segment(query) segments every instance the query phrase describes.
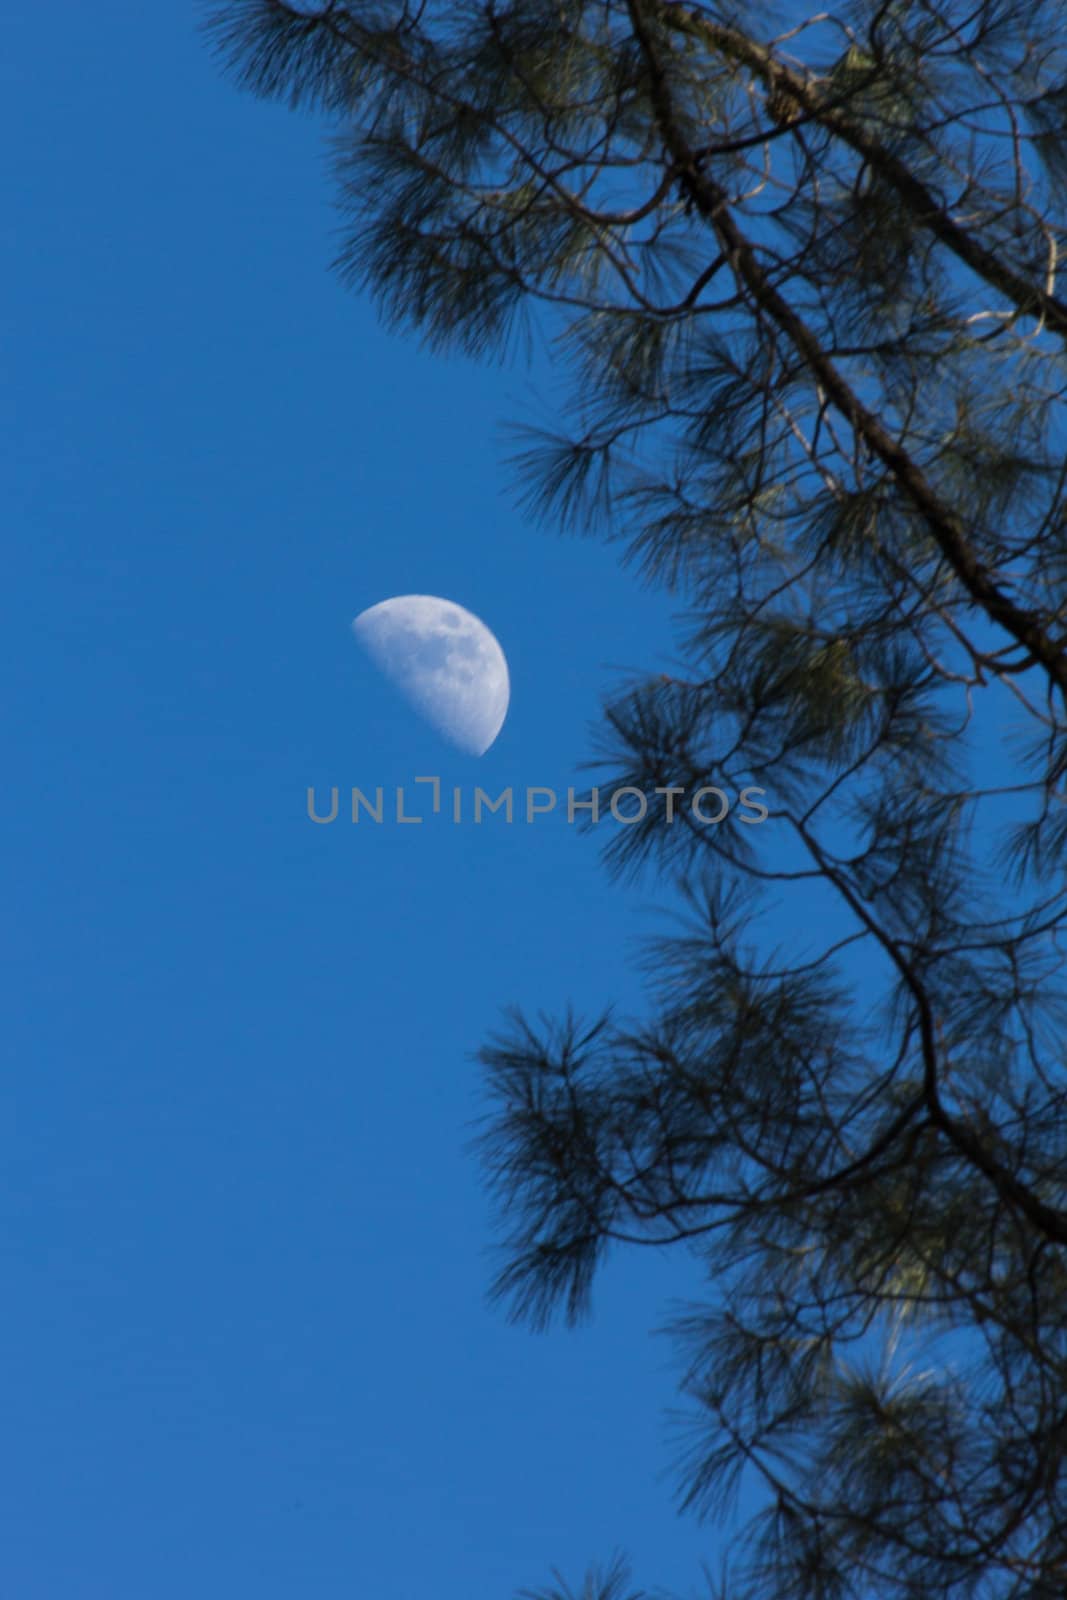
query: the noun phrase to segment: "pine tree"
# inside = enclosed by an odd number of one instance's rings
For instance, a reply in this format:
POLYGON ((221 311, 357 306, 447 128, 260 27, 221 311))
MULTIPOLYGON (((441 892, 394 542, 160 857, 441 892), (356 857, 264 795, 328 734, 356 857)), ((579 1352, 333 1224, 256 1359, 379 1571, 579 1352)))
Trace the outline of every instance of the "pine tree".
MULTIPOLYGON (((544 337, 573 386, 557 431, 527 435, 516 457, 533 511, 618 542, 645 578, 674 590, 687 623, 679 668, 627 684, 605 708, 605 772, 649 797, 645 819, 611 834, 608 864, 681 885, 692 911, 687 930, 650 946, 651 993, 633 1015, 536 1022, 517 1012, 483 1051, 492 1103, 480 1147, 504 1229, 498 1293, 534 1323, 586 1313, 598 1267, 611 1246, 678 1245, 707 1270, 708 1296, 674 1323, 694 1423, 680 1491, 695 1513, 717 1515, 744 1481, 762 1486, 763 1505, 722 1584, 725 1596, 1053 1600, 1067 1592, 1067 1142, 1062 968, 1067 742, 1066 299, 1057 287, 1067 208, 1067 16, 1058 0, 850 0, 834 14, 724 0, 336 0, 302 9, 274 0, 229 0, 210 22, 214 44, 243 85, 329 116, 348 231, 339 270, 375 296, 385 317, 447 350, 506 351, 522 327, 544 337), (668 823, 666 790, 764 788, 768 826, 698 826, 684 804, 668 823), (792 901, 806 948, 782 950, 775 917, 792 901)), ((616 1567, 582 1592, 622 1596, 627 1575, 616 1567)))

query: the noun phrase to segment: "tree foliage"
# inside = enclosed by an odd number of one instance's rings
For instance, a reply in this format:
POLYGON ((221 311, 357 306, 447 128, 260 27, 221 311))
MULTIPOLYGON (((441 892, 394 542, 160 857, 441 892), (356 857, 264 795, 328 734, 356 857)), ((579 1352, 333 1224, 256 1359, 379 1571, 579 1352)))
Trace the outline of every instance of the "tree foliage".
MULTIPOLYGON (((651 865, 689 894, 690 927, 651 949, 652 1001, 639 1016, 533 1022, 518 1013, 483 1052, 493 1101, 481 1148, 507 1240, 497 1291, 534 1322, 586 1312, 599 1264, 612 1245, 679 1245, 706 1266, 709 1295, 676 1322, 694 1423, 681 1491, 694 1511, 716 1515, 746 1479, 764 1495, 723 1591, 734 1596, 1052 1600, 1067 1590, 1067 1160, 1062 973, 1067 742, 1067 457, 1063 424, 1067 301, 1058 288, 1067 198, 1067 17, 1058 0, 856 0, 816 16, 744 0, 375 0, 296 7, 273 0, 228 0, 211 21, 214 44, 245 86, 328 114, 347 232, 339 269, 392 319, 442 348, 503 352, 518 329, 544 333, 572 387, 557 431, 526 434, 516 456, 531 508, 549 521, 616 539, 644 577, 674 590, 687 620, 681 667, 628 685, 606 708, 606 768, 650 797, 644 821, 616 830, 607 858, 620 872, 651 865), (764 787, 772 817, 761 830, 667 822, 663 789, 764 787), (787 905, 806 947, 781 950, 775 922, 787 905)), ((623 1592, 617 1566, 585 1593, 623 1592)))

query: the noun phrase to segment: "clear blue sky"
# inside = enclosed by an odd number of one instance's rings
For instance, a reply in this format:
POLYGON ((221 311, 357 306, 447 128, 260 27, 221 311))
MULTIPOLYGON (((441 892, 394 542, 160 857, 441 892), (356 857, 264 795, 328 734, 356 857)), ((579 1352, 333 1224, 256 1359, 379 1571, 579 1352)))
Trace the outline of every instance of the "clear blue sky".
POLYGON ((642 1580, 690 1588, 716 1542, 671 1508, 668 1348, 647 1334, 680 1279, 668 1263, 627 1261, 606 1276, 592 1329, 535 1337, 486 1306, 488 1211, 466 1143, 481 1101, 472 1054, 508 1001, 552 1009, 634 997, 633 942, 646 927, 646 893, 609 885, 591 840, 566 827, 315 828, 304 815, 306 785, 388 785, 431 771, 464 785, 573 782, 612 666, 660 665, 669 640, 665 601, 640 591, 602 547, 555 539, 525 524, 510 502, 497 424, 526 406, 522 374, 438 360, 385 333, 327 272, 336 242, 319 129, 240 95, 216 74, 188 4, 7 4, 2 11, 5 523, 7 953, 3 1085, 0 1582, 2 1600, 348 1600, 491 1600, 626 1547, 642 1580), (415 590, 464 603, 495 630, 512 666, 513 708, 499 741, 481 762, 451 754, 375 678, 349 637, 349 619, 376 600, 415 590))

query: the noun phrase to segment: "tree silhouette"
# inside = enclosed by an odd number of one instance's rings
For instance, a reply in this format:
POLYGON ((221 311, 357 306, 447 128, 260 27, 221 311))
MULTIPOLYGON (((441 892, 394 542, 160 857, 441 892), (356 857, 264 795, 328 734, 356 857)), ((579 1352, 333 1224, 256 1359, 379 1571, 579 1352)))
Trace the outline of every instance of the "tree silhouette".
MULTIPOLYGON (((672 588, 687 619, 680 667, 627 684, 605 708, 604 770, 649 797, 644 818, 614 830, 606 854, 614 871, 654 870, 688 895, 690 926, 650 945, 650 1003, 634 1018, 511 1019, 483 1051, 493 1105, 480 1144, 505 1236, 497 1292, 535 1323, 586 1312, 598 1265, 612 1244, 680 1245, 707 1267, 708 1297, 675 1321, 693 1419, 681 1493, 697 1513, 716 1515, 746 1479, 764 1496, 721 1593, 765 1597, 985 1597, 1049 1600, 1067 1593, 1067 1149, 1062 972, 1067 563, 1063 398, 1067 305, 1057 286, 1067 198, 1067 12, 1045 0, 861 0, 805 19, 794 7, 639 0, 435 0, 294 7, 274 0, 229 0, 210 22, 215 46, 245 86, 329 114, 348 232, 339 270, 436 347, 492 353, 524 328, 546 338, 573 385, 557 430, 525 433, 515 456, 534 513, 618 541, 644 577, 672 588), (767 826, 702 825, 676 794, 749 782, 766 790, 767 826)), ((585 1582, 589 1600, 626 1590, 620 1566, 585 1582)))

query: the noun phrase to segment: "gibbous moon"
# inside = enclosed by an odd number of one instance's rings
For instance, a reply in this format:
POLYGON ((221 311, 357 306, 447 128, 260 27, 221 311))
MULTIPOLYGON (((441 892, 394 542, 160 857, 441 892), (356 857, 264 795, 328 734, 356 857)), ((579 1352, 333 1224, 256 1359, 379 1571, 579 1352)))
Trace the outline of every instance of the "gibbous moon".
POLYGON ((353 634, 375 664, 413 706, 442 736, 469 753, 482 755, 494 741, 504 723, 511 691, 505 655, 495 637, 480 619, 456 603, 427 595, 405 595, 384 600, 362 612, 352 623, 353 634))

